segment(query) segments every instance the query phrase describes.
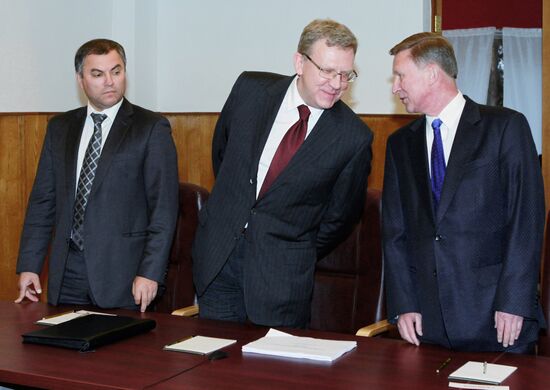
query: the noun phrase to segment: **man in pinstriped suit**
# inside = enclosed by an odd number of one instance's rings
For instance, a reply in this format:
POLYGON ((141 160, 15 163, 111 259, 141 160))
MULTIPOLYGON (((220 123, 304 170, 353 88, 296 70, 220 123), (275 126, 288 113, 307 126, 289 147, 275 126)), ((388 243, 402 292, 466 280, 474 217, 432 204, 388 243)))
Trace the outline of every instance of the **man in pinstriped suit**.
POLYGON ((193 250, 193 270, 201 317, 244 322, 248 320, 260 325, 302 327, 308 324, 316 260, 328 251, 343 235, 362 209, 368 175, 370 170, 372 134, 369 128, 339 99, 356 76, 353 66, 357 43, 355 37, 347 27, 330 20, 315 20, 304 29, 294 60, 296 75, 291 77, 268 73, 245 72, 237 80, 223 109, 215 129, 212 154, 216 181, 208 202, 201 212, 193 250), (281 140, 290 126, 298 120, 298 107, 306 104, 310 112, 305 139, 288 164, 265 191, 260 190, 281 140))

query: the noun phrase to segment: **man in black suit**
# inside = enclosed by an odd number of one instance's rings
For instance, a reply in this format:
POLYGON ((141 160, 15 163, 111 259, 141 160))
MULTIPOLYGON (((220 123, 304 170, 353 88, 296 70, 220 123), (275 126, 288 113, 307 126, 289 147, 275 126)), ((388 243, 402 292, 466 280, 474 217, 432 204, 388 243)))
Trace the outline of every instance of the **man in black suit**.
POLYGON ((126 59, 123 47, 112 40, 98 39, 87 42, 78 49, 75 58, 76 78, 89 101, 87 106, 54 117, 49 122, 35 180, 29 201, 21 239, 17 269, 20 293, 15 303, 27 298, 36 302, 41 291, 39 276, 49 248, 48 301, 52 304, 91 304, 106 308, 121 307, 145 310, 157 293, 159 283, 163 282, 177 216, 178 181, 176 152, 168 121, 159 115, 132 104, 124 98, 126 83, 126 59))
POLYGON ((357 75, 353 68, 357 40, 348 28, 331 20, 315 20, 304 28, 294 60, 296 76, 285 76, 271 73, 245 72, 237 80, 223 109, 215 129, 212 154, 216 181, 208 202, 199 215, 199 224, 193 248, 193 270, 201 317, 237 321, 250 321, 261 325, 305 327, 309 319, 314 270, 317 259, 324 254, 339 240, 362 209, 370 166, 372 134, 368 127, 339 99, 357 75), (293 136, 300 147, 287 142, 293 136), (297 128, 303 129, 301 135, 294 133, 297 128))
POLYGON ((383 198, 383 236, 389 319, 396 319, 400 334, 405 340, 417 345, 422 341, 460 350, 532 352, 540 328, 545 322, 538 302, 537 287, 545 213, 542 177, 537 155, 527 120, 521 113, 512 110, 479 105, 460 93, 456 85, 457 65, 452 46, 446 39, 436 33, 420 33, 409 37, 390 50, 393 56, 393 93, 398 96, 409 112, 418 112, 424 115, 391 135, 387 144, 383 198))

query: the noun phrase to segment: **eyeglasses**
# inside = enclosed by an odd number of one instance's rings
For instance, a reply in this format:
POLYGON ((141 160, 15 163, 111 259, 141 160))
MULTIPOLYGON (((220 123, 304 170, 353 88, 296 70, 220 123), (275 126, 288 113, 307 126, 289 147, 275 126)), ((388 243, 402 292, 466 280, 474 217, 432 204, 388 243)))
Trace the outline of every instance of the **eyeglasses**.
POLYGON ((338 72, 332 69, 325 69, 320 66, 312 60, 310 56, 304 53, 300 53, 304 56, 319 70, 319 74, 322 78, 326 79, 331 80, 340 75, 341 82, 352 83, 358 76, 357 72, 354 70, 347 72, 338 72))

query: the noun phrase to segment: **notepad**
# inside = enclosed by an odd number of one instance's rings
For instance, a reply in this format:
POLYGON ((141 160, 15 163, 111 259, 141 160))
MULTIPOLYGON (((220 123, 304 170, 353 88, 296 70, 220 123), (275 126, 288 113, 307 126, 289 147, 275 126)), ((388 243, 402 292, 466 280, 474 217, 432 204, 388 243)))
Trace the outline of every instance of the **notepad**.
POLYGON ((175 342, 174 344, 166 345, 163 349, 165 350, 179 352, 184 352, 204 355, 236 343, 237 340, 219 338, 200 336, 192 336, 175 342))
POLYGON ((486 366, 486 370, 484 370, 484 362, 479 362, 469 361, 449 375, 449 380, 456 380, 473 381, 482 383, 499 384, 503 381, 517 369, 517 367, 487 363, 486 366))
POLYGON ((92 311, 82 310, 72 311, 66 312, 44 317, 40 320, 39 320, 34 323, 41 325, 56 325, 73 319, 92 314, 112 316, 115 316, 115 314, 105 313, 92 311))
POLYGON ((285 333, 271 328, 266 335, 266 336, 247 344, 242 347, 242 352, 247 352, 270 355, 332 362, 333 361, 352 349, 356 348, 358 342, 354 341, 330 340, 307 337, 300 337, 285 333))

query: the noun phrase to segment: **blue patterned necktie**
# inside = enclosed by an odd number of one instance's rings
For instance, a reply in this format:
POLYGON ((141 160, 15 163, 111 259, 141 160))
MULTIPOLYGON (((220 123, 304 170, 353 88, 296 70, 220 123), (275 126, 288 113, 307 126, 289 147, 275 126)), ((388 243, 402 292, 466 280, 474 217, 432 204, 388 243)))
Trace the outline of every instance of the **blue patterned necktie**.
POLYGON ((431 150, 431 180, 433 197, 436 209, 438 207, 443 185, 446 168, 443 146, 440 129, 442 122, 439 118, 433 120, 431 125, 434 131, 434 137, 431 150))
POLYGON ((102 135, 102 123, 108 116, 104 114, 91 113, 94 124, 94 132, 87 147, 80 172, 73 213, 73 222, 71 234, 71 239, 76 246, 82 251, 84 247, 83 236, 83 223, 88 199, 92 186, 101 151, 102 135))

